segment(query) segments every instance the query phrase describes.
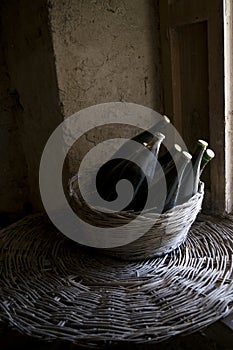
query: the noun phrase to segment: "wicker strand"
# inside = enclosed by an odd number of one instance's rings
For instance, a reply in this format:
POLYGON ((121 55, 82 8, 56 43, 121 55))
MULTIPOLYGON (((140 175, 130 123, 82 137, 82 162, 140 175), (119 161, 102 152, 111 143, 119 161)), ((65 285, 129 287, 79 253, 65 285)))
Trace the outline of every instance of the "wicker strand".
POLYGON ((137 343, 151 343, 161 341, 178 334, 194 332, 227 315, 233 308, 233 217, 205 218, 193 225, 184 243, 170 253, 161 257, 131 262, 113 258, 85 249, 67 238, 55 229, 44 215, 38 214, 24 219, 0 231, 0 257, 1 261, 0 302, 0 321, 6 323, 22 332, 37 338, 49 340, 57 339, 97 347, 105 343, 116 343, 122 341, 129 341, 137 343))
POLYGON ((176 206, 163 214, 159 215, 152 210, 148 210, 142 215, 138 216, 139 213, 122 211, 114 213, 110 212, 103 212, 93 207, 87 206, 82 197, 78 188, 77 175, 71 179, 70 186, 70 192, 73 198, 71 204, 75 212, 85 221, 95 226, 110 227, 124 226, 124 235, 130 234, 132 229, 126 225, 131 220, 136 218, 140 220, 140 225, 136 228, 141 231, 146 232, 143 236, 129 244, 118 247, 105 249, 101 250, 101 253, 127 260, 136 260, 145 258, 161 256, 170 252, 175 249, 185 241, 189 230, 197 215, 200 212, 204 195, 204 183, 200 182, 199 192, 182 205, 176 206), (151 228, 147 233, 145 228, 148 227, 148 222, 152 223, 151 228))

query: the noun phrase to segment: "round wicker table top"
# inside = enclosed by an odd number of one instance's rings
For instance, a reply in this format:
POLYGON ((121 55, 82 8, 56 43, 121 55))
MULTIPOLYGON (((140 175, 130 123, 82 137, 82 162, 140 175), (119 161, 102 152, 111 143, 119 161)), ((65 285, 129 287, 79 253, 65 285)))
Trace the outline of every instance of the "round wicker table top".
POLYGON ((193 225, 185 242, 179 248, 163 257, 132 262, 118 260, 81 247, 57 231, 43 214, 38 214, 27 217, 0 231, 0 267, 1 271, 0 290, 0 321, 28 335, 47 340, 58 339, 95 347, 105 344, 126 341, 138 343, 150 343, 164 340, 174 335, 196 331, 227 315, 233 308, 233 284, 232 280, 233 262, 233 217, 204 218, 193 225))

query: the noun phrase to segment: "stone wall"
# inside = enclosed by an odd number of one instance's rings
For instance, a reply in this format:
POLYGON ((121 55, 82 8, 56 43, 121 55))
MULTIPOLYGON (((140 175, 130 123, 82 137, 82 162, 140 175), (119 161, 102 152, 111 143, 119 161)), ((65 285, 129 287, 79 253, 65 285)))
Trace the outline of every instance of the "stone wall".
POLYGON ((2 10, 2 23, 4 43, 5 56, 8 67, 8 72, 10 79, 10 87, 17 97, 17 102, 20 107, 20 113, 16 113, 16 117, 27 166, 28 178, 28 182, 30 190, 30 200, 35 211, 41 209, 41 203, 39 189, 39 165, 42 152, 46 142, 51 133, 54 129, 62 120, 58 95, 57 83, 54 58, 49 24, 47 4, 47 0, 26 1, 28 0, 13 0, 3 1, 2 10))
MULTIPOLYGON (((0 48, 0 112, 0 158, 1 162, 0 181, 0 227, 5 226, 8 222, 17 218, 30 208, 29 199, 29 195, 27 183, 27 167, 24 156, 23 149, 19 132, 18 122, 21 120, 22 115, 20 106, 18 103, 17 96, 14 90, 10 88, 11 83, 7 65, 4 56, 4 44, 0 48)), ((4 41, 2 23, 0 23, 0 42, 3 43, 4 41)))
MULTIPOLYGON (((39 190, 38 173, 41 155, 47 139, 58 124, 68 116, 86 107, 104 102, 123 101, 138 103, 162 112, 163 108, 161 81, 158 5, 155 0, 124 0, 120 1, 90 0, 1 0, 2 44, 6 65, 1 66, 1 75, 7 75, 9 90, 3 86, 3 105, 2 110, 12 103, 16 106, 13 114, 8 112, 12 131, 8 132, 3 118, 1 118, 3 138, 0 142, 4 149, 3 160, 7 171, 1 173, 2 187, 0 194, 1 210, 19 210, 19 206, 15 206, 15 195, 21 204, 30 202, 36 211, 42 208, 39 190), (22 187, 21 194, 15 190, 22 187), (9 171, 9 163, 14 164, 9 171)), ((113 135, 115 131, 111 128, 102 132, 92 132, 80 139, 78 145, 69 156, 70 170, 74 170, 88 149, 105 138, 113 135)), ((117 132, 122 136, 130 136, 131 130, 124 128, 117 132)))
MULTIPOLYGON (((57 0, 50 0, 49 4, 54 52, 60 99, 62 104, 65 118, 69 116, 83 108, 100 103, 116 101, 123 101, 132 102, 150 107, 159 112, 163 111, 160 57, 159 22, 159 15, 158 2, 151 0, 89 0, 85 1, 69 0, 65 1, 57 0)), ((78 145, 70 153, 69 162, 71 171, 75 172, 86 151, 105 138, 113 136, 130 137, 133 131, 126 127, 118 129, 118 136, 114 126, 104 130, 91 132, 85 137, 80 138, 78 145)))

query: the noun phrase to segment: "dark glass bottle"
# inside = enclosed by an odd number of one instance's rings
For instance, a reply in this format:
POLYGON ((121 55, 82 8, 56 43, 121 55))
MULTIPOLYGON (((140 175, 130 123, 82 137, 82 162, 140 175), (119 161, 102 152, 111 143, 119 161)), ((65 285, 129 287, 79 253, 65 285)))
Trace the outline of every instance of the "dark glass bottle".
POLYGON ((172 148, 164 154, 158 158, 158 160, 160 164, 164 171, 170 166, 171 162, 173 163, 174 156, 175 158, 178 152, 178 155, 182 150, 181 146, 177 144, 174 144, 172 148))
POLYGON ((96 178, 96 186, 100 196, 104 199, 108 201, 116 200, 118 195, 116 190, 116 186, 119 181, 123 179, 126 179, 130 181, 133 187, 134 193, 132 200, 123 210, 130 210, 141 211, 144 207, 147 199, 148 189, 153 178, 157 161, 157 157, 160 146, 164 138, 164 135, 160 133, 156 133, 152 140, 151 140, 143 146, 147 147, 150 151, 146 157, 142 149, 138 149, 130 158, 130 160, 126 159, 119 159, 117 164, 115 158, 106 163, 110 171, 106 172, 106 168, 100 168, 96 178), (135 162, 139 162, 142 166, 138 166, 135 162))
POLYGON ((201 162, 200 169, 200 177, 204 169, 211 159, 212 160, 215 156, 215 154, 213 150, 209 149, 207 149, 203 155, 201 162))
POLYGON ((171 153, 168 152, 164 154, 162 161, 161 162, 161 157, 158 158, 159 163, 161 168, 157 167, 154 177, 152 185, 156 183, 158 183, 158 181, 164 181, 160 179, 164 177, 166 177, 169 172, 170 172, 172 168, 176 169, 176 164, 178 160, 181 155, 182 149, 178 144, 174 144, 173 149, 172 147, 171 153), (166 154, 169 153, 169 155, 166 154))
POLYGON ((177 200, 178 204, 179 204, 183 203, 191 198, 198 190, 199 181, 200 177, 200 173, 201 161, 204 153, 208 145, 207 141, 202 140, 198 140, 195 151, 194 152, 192 156, 192 166, 188 165, 183 175, 180 187, 180 192, 177 200))
POLYGON ((163 132, 163 131, 170 122, 170 120, 167 116, 163 116, 161 120, 157 121, 152 127, 147 130, 145 130, 140 133, 129 140, 126 141, 114 154, 114 158, 119 157, 117 156, 125 158, 126 155, 128 157, 132 155, 138 149, 136 148, 140 148, 140 144, 144 144, 146 147, 146 144, 150 142, 154 137, 154 133, 155 134, 159 132, 163 132), (137 144, 133 144, 128 141, 134 141, 138 143, 139 143, 138 147, 137 144))
POLYGON ((196 149, 193 155, 193 163, 192 161, 193 169, 193 191, 192 195, 196 194, 197 193, 200 179, 200 175, 201 163, 203 156, 204 153, 208 145, 208 144, 206 141, 202 140, 198 140, 197 144, 196 149))
POLYGON ((181 154, 174 167, 172 167, 170 171, 166 174, 167 194, 163 212, 165 212, 170 209, 174 207, 177 203, 177 200, 179 193, 180 186, 185 169, 188 163, 191 161, 192 157, 188 152, 183 151, 181 154))
MULTIPOLYGON (((141 145, 147 146, 150 141, 153 140, 155 133, 155 137, 158 137, 158 133, 166 127, 170 123, 170 119, 166 116, 163 116, 159 121, 154 124, 151 128, 140 133, 131 139, 126 141, 113 155, 112 158, 101 166, 98 172, 96 180, 97 190, 102 192, 101 193, 105 196, 102 198, 106 199, 106 197, 103 190, 101 190, 101 185, 112 171, 112 169, 119 165, 122 167, 122 161, 126 158, 132 159, 136 151, 140 149, 141 145), (135 141, 133 145, 130 141, 135 141)), ((158 146, 156 155, 157 157, 159 148, 158 146)), ((162 133, 163 137, 164 139, 164 135, 162 133)))
POLYGON ((160 120, 154 124, 151 128, 140 133, 131 139, 137 142, 142 144, 142 143, 146 142, 146 143, 150 142, 153 138, 154 133, 163 131, 164 128, 170 123, 170 119, 166 116, 164 115, 161 120, 160 120))
POLYGON ((158 212, 164 212, 170 209, 176 205, 181 181, 183 176, 184 171, 187 165, 191 161, 192 157, 188 152, 183 151, 181 152, 177 152, 173 158, 169 163, 170 164, 162 174, 156 174, 155 175, 155 179, 157 175, 158 180, 153 183, 151 189, 154 199, 151 207, 155 208, 156 206, 158 212), (164 180, 166 183, 166 189, 164 186, 164 180), (163 201, 165 196, 165 202, 163 201))

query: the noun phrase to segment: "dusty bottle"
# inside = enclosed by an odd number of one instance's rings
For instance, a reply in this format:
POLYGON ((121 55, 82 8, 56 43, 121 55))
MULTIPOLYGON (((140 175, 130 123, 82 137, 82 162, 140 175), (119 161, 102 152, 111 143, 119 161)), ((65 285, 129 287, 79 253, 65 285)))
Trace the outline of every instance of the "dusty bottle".
POLYGON ((212 160, 215 156, 215 154, 213 150, 209 149, 207 149, 203 155, 201 162, 200 169, 200 177, 204 169, 211 159, 212 160))
POLYGON ((154 137, 154 133, 155 134, 159 132, 163 132, 163 131, 170 122, 170 120, 167 116, 163 116, 161 120, 157 121, 152 127, 147 130, 145 130, 140 133, 129 140, 126 141, 114 154, 114 158, 119 157, 117 156, 125 158, 125 156, 130 157, 140 146, 142 144, 146 146, 154 137), (139 143, 138 147, 137 144, 133 144, 129 141, 134 141, 138 143, 139 143))
POLYGON ((178 144, 174 144, 171 151, 169 152, 167 152, 161 157, 158 158, 159 163, 161 168, 157 167, 154 177, 152 185, 161 181, 161 178, 165 176, 166 178, 167 174, 171 171, 171 168, 176 168, 176 165, 177 161, 181 154, 182 150, 182 149, 178 144), (168 155, 167 153, 168 153, 170 154, 168 155))
POLYGON ((156 211, 160 212, 164 212, 170 209, 176 205, 176 203, 180 186, 180 182, 182 179, 184 171, 187 165, 191 161, 192 157, 188 152, 180 151, 180 147, 179 147, 176 154, 174 155, 173 159, 169 162, 169 166, 166 167, 165 171, 162 170, 162 175, 156 173, 154 177, 157 181, 155 179, 151 189, 154 198, 152 202, 152 208, 157 208, 156 211))
POLYGON ((131 139, 142 144, 145 142, 146 143, 150 142, 153 138, 154 133, 158 132, 162 132, 165 127, 170 123, 170 119, 166 116, 164 115, 161 120, 160 120, 154 124, 151 128, 140 133, 131 139))
POLYGON ((199 181, 200 177, 200 171, 201 161, 204 153, 208 145, 207 141, 202 140, 198 140, 195 151, 194 152, 192 156, 192 164, 187 166, 182 178, 180 186, 180 192, 177 201, 178 205, 179 204, 183 203, 190 199, 198 190, 199 181))
POLYGON ((201 163, 203 156, 203 155, 208 145, 208 144, 206 141, 202 140, 198 140, 195 152, 194 152, 192 160, 193 172, 193 190, 192 195, 197 194, 200 178, 201 163))
POLYGON ((96 178, 96 185, 100 196, 107 201, 113 201, 117 199, 118 195, 116 190, 116 186, 119 181, 126 178, 132 184, 134 193, 131 202, 121 210, 131 210, 140 211, 143 209, 147 199, 148 189, 153 178, 156 166, 159 149, 164 137, 164 135, 160 133, 156 133, 152 140, 144 145, 151 152, 148 152, 146 158, 141 146, 129 159, 119 159, 117 164, 115 158, 106 163, 111 170, 106 173, 106 168, 100 168, 96 178), (137 165, 136 162, 139 162, 141 166, 137 165))
MULTIPOLYGON (((102 183, 101 176, 105 180, 107 176, 111 173, 112 169, 119 165, 122 167, 122 161, 126 158, 132 159, 135 153, 140 149, 141 145, 147 146, 150 141, 154 139, 154 133, 156 138, 158 133, 162 130, 170 123, 170 119, 166 116, 163 116, 163 118, 154 124, 151 128, 140 133, 131 139, 127 141, 113 154, 112 158, 101 166, 98 172, 96 181, 97 189, 100 189, 100 183, 102 183), (133 145, 130 141, 135 141, 133 145)), ((156 155, 157 157, 159 148, 158 146, 156 155)), ((163 137, 164 139, 164 134, 163 137)))
POLYGON ((174 157, 176 157, 177 153, 179 154, 182 150, 181 146, 177 144, 174 144, 172 148, 163 155, 158 158, 160 164, 164 171, 168 168, 169 168, 170 164, 173 163, 174 157))
POLYGON ((177 199, 179 194, 180 186, 185 169, 188 163, 191 161, 192 157, 188 152, 183 151, 177 162, 176 162, 174 167, 172 167, 170 171, 166 174, 167 194, 163 212, 165 212, 170 209, 174 207, 177 203, 177 199))

